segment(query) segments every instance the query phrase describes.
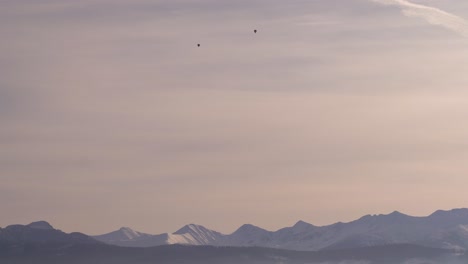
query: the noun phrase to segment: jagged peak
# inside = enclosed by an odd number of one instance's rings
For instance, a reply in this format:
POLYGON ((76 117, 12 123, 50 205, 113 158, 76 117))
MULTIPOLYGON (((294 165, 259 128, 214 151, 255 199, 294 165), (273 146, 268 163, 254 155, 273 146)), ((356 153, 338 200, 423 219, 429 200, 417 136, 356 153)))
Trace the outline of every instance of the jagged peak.
POLYGON ((37 222, 33 222, 27 225, 29 227, 35 229, 53 230, 54 229, 52 225, 45 221, 35 221, 37 222))
POLYGON ((393 211, 393 212, 386 214, 370 214, 363 216, 357 220, 362 220, 376 218, 384 218, 393 217, 391 218, 400 217, 409 217, 409 216, 398 211, 393 211))
POLYGON ((121 227, 118 231, 112 232, 115 233, 119 233, 121 234, 128 239, 134 239, 143 235, 142 233, 136 231, 129 227, 121 227))
POLYGON ((300 220, 292 226, 294 227, 292 228, 301 228, 308 227, 312 227, 315 226, 311 224, 301 220, 300 220))
POLYGON ((172 234, 183 234, 192 233, 209 232, 215 232, 208 229, 203 226, 195 224, 189 224, 184 226, 172 234))
POLYGON ((386 214, 370 214, 363 216, 358 219, 351 222, 350 223, 362 223, 366 224, 373 223, 389 223, 393 222, 406 221, 413 217, 402 213, 398 211, 393 211, 393 212, 386 214))
POLYGON ((393 212, 387 215, 387 216, 398 217, 405 216, 409 216, 398 211, 393 211, 393 212))

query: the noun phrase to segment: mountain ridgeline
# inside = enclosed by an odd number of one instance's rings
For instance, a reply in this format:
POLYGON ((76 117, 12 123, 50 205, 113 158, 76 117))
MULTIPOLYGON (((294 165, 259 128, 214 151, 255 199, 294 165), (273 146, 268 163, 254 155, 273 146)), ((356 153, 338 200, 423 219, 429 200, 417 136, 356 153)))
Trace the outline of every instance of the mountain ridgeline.
POLYGON ((228 236, 192 223, 171 234, 152 235, 134 231, 129 228, 122 228, 108 234, 92 237, 79 233, 66 233, 53 228, 50 224, 44 221, 34 222, 28 225, 11 225, 0 229, 0 263, 17 264, 130 264, 169 263, 202 264, 308 264, 317 263, 340 264, 413 264, 431 263, 458 264, 468 263, 468 208, 449 211, 438 211, 427 217, 412 217, 396 212, 386 215, 369 215, 348 223, 341 223, 320 227, 300 221, 293 226, 271 232, 247 223, 228 236))
POLYGON ((455 209, 450 211, 438 211, 426 217, 415 217, 396 212, 385 215, 366 215, 357 220, 347 223, 337 223, 326 226, 317 226, 301 221, 290 227, 286 227, 276 231, 269 231, 249 224, 245 224, 231 234, 225 235, 198 225, 193 224, 187 225, 172 234, 167 233, 163 234, 153 235, 134 231, 127 227, 104 235, 94 236, 96 240, 109 244, 130 247, 149 247, 174 244, 191 245, 203 245, 241 247, 259 247, 306 251, 331 250, 399 244, 410 244, 428 247, 463 251, 468 249, 468 209, 455 209))
POLYGON ((102 244, 102 243, 82 233, 74 232, 69 234, 53 228, 50 224, 44 221, 37 221, 39 222, 34 222, 28 225, 11 225, 4 228, 0 228, 0 244, 17 245, 26 244, 47 243, 51 242, 55 243, 72 244, 102 244))

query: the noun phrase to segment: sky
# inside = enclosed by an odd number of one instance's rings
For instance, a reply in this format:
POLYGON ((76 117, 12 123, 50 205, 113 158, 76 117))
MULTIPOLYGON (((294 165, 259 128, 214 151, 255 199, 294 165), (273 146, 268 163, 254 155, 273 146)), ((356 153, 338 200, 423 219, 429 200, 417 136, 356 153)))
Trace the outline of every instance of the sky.
POLYGON ((125 226, 148 233, 174 232, 185 224, 194 223, 225 233, 231 233, 242 224, 249 223, 271 230, 293 225, 298 219, 317 225, 353 220, 367 214, 389 213, 396 210, 412 215, 425 216, 436 210, 467 207, 468 165, 468 2, 456 0, 158 0, 0 0, 0 196, 1 226, 44 220, 67 232, 80 231, 92 235, 106 233, 125 226))

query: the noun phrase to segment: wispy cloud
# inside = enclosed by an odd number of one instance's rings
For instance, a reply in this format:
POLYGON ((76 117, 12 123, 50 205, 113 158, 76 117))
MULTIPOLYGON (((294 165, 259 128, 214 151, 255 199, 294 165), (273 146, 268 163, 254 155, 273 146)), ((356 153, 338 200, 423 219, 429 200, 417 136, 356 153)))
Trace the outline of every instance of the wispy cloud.
MULTIPOLYGON (((156 233, 174 230, 189 222, 200 222, 227 233, 245 222, 256 223, 268 229, 276 229, 303 219, 321 225, 341 220, 350 221, 363 214, 398 210, 423 215, 440 208, 465 207, 467 179, 459 172, 468 170, 468 128, 467 53, 465 39, 454 37, 441 41, 409 27, 398 26, 402 17, 399 6, 382 6, 369 0, 286 1, 282 0, 221 1, 217 0, 98 0, 64 1, 0 0, 0 202, 0 212, 21 212, 1 215, 0 226, 46 219, 69 231, 82 230, 88 233, 100 233, 127 224, 156 233), (84 214, 96 216, 100 220, 80 219, 84 214), (311 205, 316 199, 329 202, 311 205)), ((454 8, 465 6, 454 0, 443 4, 454 8)), ((323 264, 366 264, 357 262, 323 264)))
POLYGON ((424 19, 431 24, 441 26, 455 32, 464 37, 468 37, 468 21, 460 17, 437 8, 429 6, 418 4, 413 3, 406 0, 372 0, 372 1, 386 5, 392 5, 400 7, 402 10, 403 14, 409 17, 418 17, 424 19))

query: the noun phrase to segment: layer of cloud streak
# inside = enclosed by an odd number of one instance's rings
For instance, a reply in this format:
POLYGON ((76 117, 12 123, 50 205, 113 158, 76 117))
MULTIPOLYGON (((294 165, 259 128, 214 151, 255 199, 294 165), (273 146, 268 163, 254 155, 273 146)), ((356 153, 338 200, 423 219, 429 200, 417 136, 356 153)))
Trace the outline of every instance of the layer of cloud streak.
POLYGON ((468 37, 468 21, 460 17, 437 8, 429 6, 418 4, 413 3, 405 0, 372 0, 372 1, 386 5, 392 5, 397 6, 402 9, 403 14, 409 17, 417 17, 421 18, 425 20, 431 24, 441 26, 455 32, 460 35, 464 37, 468 37))
MULTIPOLYGON (((28 0, 3 1, 0 15, 0 182, 0 211, 7 212, 0 220, 0 226, 44 219, 63 230, 99 234, 127 225, 153 233, 175 230, 188 223, 201 223, 213 229, 228 232, 247 222, 273 230, 301 219, 318 225, 350 220, 369 213, 387 213, 395 210, 424 215, 441 208, 465 207, 468 203, 465 187, 468 181, 462 172, 468 170, 468 126, 465 121, 468 114, 467 74, 468 54, 465 40, 449 31, 435 30, 415 19, 401 19, 399 12, 364 0, 289 1, 269 0, 240 1, 190 0, 159 1, 141 0, 128 1, 90 0, 71 4, 56 0, 45 0, 35 4, 28 0)), ((461 8, 459 3, 449 3, 442 9, 461 8)))

